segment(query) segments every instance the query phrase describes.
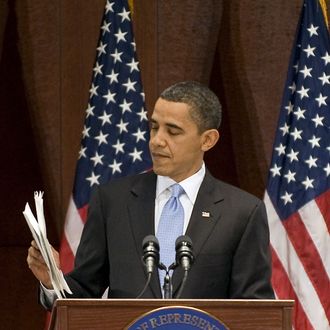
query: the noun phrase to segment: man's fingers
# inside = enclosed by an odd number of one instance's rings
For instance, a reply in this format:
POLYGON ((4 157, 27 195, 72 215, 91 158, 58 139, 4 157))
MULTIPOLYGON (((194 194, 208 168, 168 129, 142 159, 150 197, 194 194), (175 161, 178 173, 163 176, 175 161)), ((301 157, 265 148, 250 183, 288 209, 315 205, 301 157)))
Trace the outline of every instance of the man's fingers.
POLYGON ((35 241, 34 239, 31 243, 31 246, 38 250, 39 250, 39 249, 36 242, 35 241))
POLYGON ((31 245, 29 249, 28 250, 28 257, 30 257, 29 261, 32 262, 34 261, 40 263, 45 264, 45 262, 39 250, 32 245, 31 245))

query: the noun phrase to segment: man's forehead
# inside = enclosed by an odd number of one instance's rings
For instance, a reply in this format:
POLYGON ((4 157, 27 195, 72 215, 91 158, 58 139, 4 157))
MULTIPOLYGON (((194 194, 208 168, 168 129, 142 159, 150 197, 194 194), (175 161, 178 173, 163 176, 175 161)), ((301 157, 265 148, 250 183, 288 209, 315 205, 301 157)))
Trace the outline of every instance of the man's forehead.
POLYGON ((177 101, 165 99, 161 97, 160 97, 156 100, 155 105, 155 107, 160 104, 164 105, 165 104, 169 106, 172 105, 177 105, 175 104, 179 105, 189 107, 189 104, 185 102, 181 101, 177 101))
POLYGON ((156 101, 152 114, 156 112, 157 113, 161 114, 164 112, 169 112, 173 115, 175 116, 176 114, 181 115, 187 113, 189 113, 190 107, 187 103, 170 101, 160 98, 156 101))

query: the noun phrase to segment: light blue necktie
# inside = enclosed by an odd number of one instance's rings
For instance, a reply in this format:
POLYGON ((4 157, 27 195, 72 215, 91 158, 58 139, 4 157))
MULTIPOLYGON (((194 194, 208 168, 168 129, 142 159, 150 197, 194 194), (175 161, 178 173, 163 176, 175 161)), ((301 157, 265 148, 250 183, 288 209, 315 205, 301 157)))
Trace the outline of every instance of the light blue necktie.
MULTIPOLYGON (((179 199, 180 195, 184 193, 184 189, 178 184, 175 184, 171 186, 172 193, 169 199, 166 203, 163 209, 161 214, 157 233, 157 237, 159 241, 160 249, 160 261, 168 268, 175 260, 175 242, 178 236, 183 235, 184 215, 184 210, 182 205, 179 199)), ((164 283, 164 279, 166 272, 163 270, 159 270, 159 273, 161 286, 162 288, 164 283)))

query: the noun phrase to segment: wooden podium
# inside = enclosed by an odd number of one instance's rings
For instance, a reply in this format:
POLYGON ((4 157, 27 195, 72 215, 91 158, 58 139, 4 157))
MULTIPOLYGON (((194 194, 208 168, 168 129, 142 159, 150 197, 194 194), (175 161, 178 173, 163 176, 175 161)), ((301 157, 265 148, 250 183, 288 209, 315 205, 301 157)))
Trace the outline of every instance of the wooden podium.
POLYGON ((113 330, 120 329, 125 329, 136 320, 143 316, 160 308, 173 307, 188 307, 199 310, 219 320, 227 329, 234 330, 255 330, 260 329, 275 330, 292 330, 291 321, 291 317, 294 301, 290 300, 189 300, 133 299, 65 299, 56 301, 52 314, 50 329, 71 330, 77 329, 81 330, 86 329, 109 329, 113 330))

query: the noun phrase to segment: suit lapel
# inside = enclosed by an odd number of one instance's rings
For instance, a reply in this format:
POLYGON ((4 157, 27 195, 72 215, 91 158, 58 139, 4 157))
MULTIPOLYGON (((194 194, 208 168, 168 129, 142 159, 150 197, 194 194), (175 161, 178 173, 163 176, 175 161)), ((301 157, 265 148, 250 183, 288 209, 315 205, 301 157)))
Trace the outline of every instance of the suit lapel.
MULTIPOLYGON (((204 244, 212 232, 214 227, 221 217, 221 209, 218 204, 224 199, 224 195, 219 190, 215 184, 216 181, 207 170, 205 177, 202 183, 195 202, 192 213, 186 233, 186 235, 190 237, 192 241, 195 258, 197 259, 200 252, 204 244)), ((174 271, 173 278, 173 293, 175 293, 183 277, 183 272, 180 266, 174 271)))
MULTIPOLYGON (((128 202, 129 218, 138 254, 142 256, 142 243, 144 238, 148 235, 155 235, 154 222, 155 195, 156 193, 156 180, 157 176, 152 172, 140 177, 142 178, 134 184, 131 189, 132 198, 130 204, 128 202)), ((152 279, 150 285, 152 291, 155 297, 160 298, 161 294, 158 275, 158 271, 156 270, 152 275, 152 279)), ((141 267, 143 267, 142 260, 141 262, 141 267)))

